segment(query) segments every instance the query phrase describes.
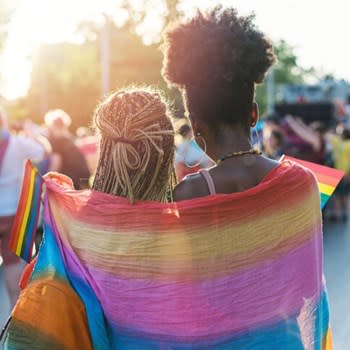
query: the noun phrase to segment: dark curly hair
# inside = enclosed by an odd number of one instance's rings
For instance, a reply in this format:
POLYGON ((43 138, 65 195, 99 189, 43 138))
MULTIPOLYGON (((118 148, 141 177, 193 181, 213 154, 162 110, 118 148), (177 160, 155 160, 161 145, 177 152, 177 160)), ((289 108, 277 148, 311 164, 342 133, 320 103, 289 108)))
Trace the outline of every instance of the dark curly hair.
POLYGON ((235 9, 218 6, 207 12, 197 12, 196 16, 189 20, 176 23, 169 26, 164 33, 164 42, 163 47, 164 57, 162 74, 168 85, 177 87, 184 92, 186 108, 191 118, 203 121, 213 128, 224 123, 230 125, 240 123, 247 127, 249 122, 248 117, 251 113, 255 90, 255 84, 262 82, 267 71, 276 59, 273 50, 271 42, 253 25, 254 15, 239 17, 235 9))

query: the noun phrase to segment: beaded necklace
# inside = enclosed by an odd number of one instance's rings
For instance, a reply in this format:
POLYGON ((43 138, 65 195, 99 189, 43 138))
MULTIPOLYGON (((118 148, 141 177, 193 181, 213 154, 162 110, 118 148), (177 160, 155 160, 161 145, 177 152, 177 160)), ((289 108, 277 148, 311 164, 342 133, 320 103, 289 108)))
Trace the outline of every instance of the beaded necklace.
POLYGON ((253 148, 250 149, 245 151, 240 151, 227 154, 219 158, 218 162, 217 160, 217 164, 218 164, 223 161, 227 159, 232 158, 238 156, 242 156, 248 154, 252 154, 261 155, 262 153, 262 152, 253 148))

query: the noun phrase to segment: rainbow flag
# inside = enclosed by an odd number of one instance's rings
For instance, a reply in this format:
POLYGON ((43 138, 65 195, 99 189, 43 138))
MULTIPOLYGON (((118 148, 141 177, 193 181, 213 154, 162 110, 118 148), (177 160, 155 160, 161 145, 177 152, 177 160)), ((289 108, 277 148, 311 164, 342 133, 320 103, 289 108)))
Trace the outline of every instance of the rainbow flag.
POLYGON ((28 159, 25 165, 24 175, 19 203, 17 210, 16 215, 12 229, 10 242, 9 245, 10 250, 14 252, 18 256, 29 262, 31 261, 33 248, 39 215, 43 182, 43 180, 38 171, 28 159))
POLYGON ((320 193, 321 203, 321 208, 323 209, 334 192, 337 186, 345 174, 343 171, 332 168, 314 163, 305 161, 288 156, 283 156, 283 160, 289 160, 301 165, 306 168, 312 171, 315 176, 317 180, 320 193))
POLYGON ((167 349, 248 350, 331 350, 331 342, 327 296, 323 272, 322 219, 318 186, 312 173, 294 162, 283 161, 258 185, 244 192, 210 196, 169 204, 142 202, 131 205, 127 199, 89 190, 74 191, 71 182, 63 175, 53 174, 45 177, 47 191, 44 206, 44 236, 31 282, 24 291, 14 310, 6 339, 5 349, 12 350, 27 348, 26 344, 35 344, 36 348, 71 350, 76 349, 93 350, 163 350, 167 349))

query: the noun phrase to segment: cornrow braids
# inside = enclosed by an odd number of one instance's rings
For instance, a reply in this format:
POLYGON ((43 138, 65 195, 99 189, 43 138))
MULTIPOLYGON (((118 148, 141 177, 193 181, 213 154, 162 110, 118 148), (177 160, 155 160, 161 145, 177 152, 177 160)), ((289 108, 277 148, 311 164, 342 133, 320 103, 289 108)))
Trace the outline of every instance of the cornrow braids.
POLYGON ((129 198, 131 202, 138 200, 145 200, 166 201, 169 185, 173 180, 174 136, 173 126, 167 110, 167 106, 158 92, 143 90, 123 90, 113 94, 98 106, 94 116, 94 124, 100 136, 100 156, 92 189, 129 198))

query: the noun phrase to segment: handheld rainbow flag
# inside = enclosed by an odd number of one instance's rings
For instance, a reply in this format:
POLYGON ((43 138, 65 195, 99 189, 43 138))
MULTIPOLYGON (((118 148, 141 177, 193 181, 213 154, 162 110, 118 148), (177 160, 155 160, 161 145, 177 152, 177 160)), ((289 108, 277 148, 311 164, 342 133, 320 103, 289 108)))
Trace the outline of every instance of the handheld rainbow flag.
POLYGON ((32 257, 32 252, 39 215, 41 197, 43 180, 38 171, 29 160, 26 163, 20 198, 11 234, 11 237, 9 245, 10 250, 14 252, 18 256, 22 258, 29 263, 32 257))
POLYGON ((337 186, 345 174, 344 172, 336 169, 314 163, 301 160, 288 156, 283 156, 283 160, 289 160, 299 164, 307 168, 313 172, 317 180, 319 188, 321 200, 321 209, 323 209, 334 192, 337 186))

